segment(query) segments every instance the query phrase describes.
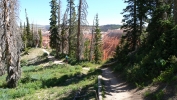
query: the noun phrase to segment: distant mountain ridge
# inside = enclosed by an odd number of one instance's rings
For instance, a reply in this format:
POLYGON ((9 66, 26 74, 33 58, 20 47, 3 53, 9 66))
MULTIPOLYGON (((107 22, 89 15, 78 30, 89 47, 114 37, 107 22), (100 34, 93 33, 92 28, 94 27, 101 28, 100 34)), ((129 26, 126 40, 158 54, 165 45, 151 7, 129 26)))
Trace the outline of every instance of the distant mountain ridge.
MULTIPOLYGON (((109 24, 107 25, 102 25, 100 26, 100 30, 103 32, 107 32, 108 30, 112 30, 121 28, 122 25, 114 24, 109 24)), ((48 31, 50 27, 50 25, 37 25, 39 29, 46 31, 48 31)), ((88 25, 88 27, 87 25, 88 29, 91 29, 92 26, 88 25)))
POLYGON ((109 25, 104 25, 100 26, 100 30, 103 32, 107 32, 108 30, 112 30, 121 28, 122 25, 112 24, 107 24, 109 25))

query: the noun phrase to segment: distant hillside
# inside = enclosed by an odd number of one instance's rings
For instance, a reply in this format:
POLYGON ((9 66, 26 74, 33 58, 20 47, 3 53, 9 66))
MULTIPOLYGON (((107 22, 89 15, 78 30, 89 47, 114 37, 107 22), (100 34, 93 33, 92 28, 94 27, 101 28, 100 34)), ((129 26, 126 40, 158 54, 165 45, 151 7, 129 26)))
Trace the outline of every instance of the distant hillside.
MULTIPOLYGON (((109 29, 107 32, 102 32, 103 34, 102 35, 103 49, 103 59, 101 60, 106 60, 112 57, 113 57, 114 54, 117 46, 119 43, 120 39, 124 33, 123 34, 123 30, 116 29, 112 30, 109 29)), ((84 34, 84 37, 87 39, 91 40, 91 34, 84 34)))
POLYGON ((108 30, 112 30, 121 28, 122 25, 109 24, 111 25, 106 25, 100 26, 101 31, 103 32, 107 32, 108 30))
MULTIPOLYGON (((122 25, 111 24, 109 25, 104 25, 100 26, 100 30, 103 32, 107 32, 108 30, 112 30, 121 28, 122 25)), ((50 26, 51 25, 37 25, 39 29, 43 30, 44 31, 48 31, 50 26)), ((86 26, 89 30, 93 29, 91 28, 93 27, 89 25, 87 26, 86 26)))
MULTIPOLYGON (((48 31, 50 26, 51 25, 37 25, 37 28, 43 30, 44 31, 48 31)), ((34 26, 34 28, 36 28, 36 24, 30 24, 30 27, 34 26)))

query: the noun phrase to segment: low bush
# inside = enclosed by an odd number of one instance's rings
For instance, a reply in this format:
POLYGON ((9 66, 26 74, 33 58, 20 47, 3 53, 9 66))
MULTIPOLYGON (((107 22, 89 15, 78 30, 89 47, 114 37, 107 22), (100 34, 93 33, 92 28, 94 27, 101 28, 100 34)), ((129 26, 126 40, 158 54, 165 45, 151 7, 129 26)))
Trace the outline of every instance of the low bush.
POLYGON ((47 57, 48 55, 48 53, 43 53, 42 57, 47 57))
POLYGON ((22 60, 20 61, 21 67, 22 67, 27 65, 28 63, 28 61, 26 60, 22 60))
POLYGON ((50 55, 52 56, 55 56, 56 55, 56 51, 54 50, 53 49, 51 53, 50 51, 50 55))
POLYGON ((72 65, 76 65, 78 62, 76 58, 69 58, 68 61, 68 63, 72 65))

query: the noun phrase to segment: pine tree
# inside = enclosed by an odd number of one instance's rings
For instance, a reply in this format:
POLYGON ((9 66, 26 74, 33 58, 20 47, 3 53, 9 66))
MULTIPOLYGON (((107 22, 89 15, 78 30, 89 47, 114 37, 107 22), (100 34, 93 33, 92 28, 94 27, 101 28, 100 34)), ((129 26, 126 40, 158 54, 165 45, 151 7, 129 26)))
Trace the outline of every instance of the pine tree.
POLYGON ((94 26, 95 22, 94 24, 95 17, 93 21, 92 32, 91 39, 90 48, 89 61, 91 61, 93 56, 93 47, 94 35, 94 26))
POLYGON ((31 30, 30 31, 32 39, 31 41, 32 47, 35 47, 35 37, 34 34, 35 34, 34 30, 35 32, 34 28, 34 24, 32 22, 31 26, 31 30))
POLYGON ((27 39, 27 47, 32 47, 33 43, 32 45, 33 41, 32 43, 33 39, 30 29, 29 19, 28 18, 26 9, 25 8, 26 18, 26 24, 28 25, 26 25, 27 39))
POLYGON ((42 33, 40 28, 38 31, 38 33, 40 38, 39 41, 39 46, 41 49, 42 45, 42 33))
POLYGON ((58 33, 59 39, 58 43, 59 47, 58 48, 58 52, 62 53, 61 52, 61 0, 59 0, 58 3, 58 33))
POLYGON ((122 25, 122 30, 123 28, 125 33, 126 31, 126 35, 123 37, 125 38, 127 42, 130 47, 129 49, 130 51, 134 51, 136 48, 137 44, 137 40, 138 36, 137 38, 138 29, 137 26, 138 28, 137 23, 137 0, 126 0, 125 3, 128 3, 128 6, 124 9, 122 14, 126 14, 124 15, 124 19, 121 21, 124 22, 123 27, 122 25))
MULTIPOLYGON (((116 53, 115 58, 118 62, 119 65, 118 70, 123 71, 121 70, 131 71, 131 73, 127 73, 126 76, 131 82, 138 82, 147 81, 147 79, 153 79, 161 75, 161 71, 166 72, 168 68, 172 68, 173 70, 173 63, 169 62, 169 58, 172 58, 172 55, 176 55, 172 59, 176 58, 177 54, 176 52, 177 48, 176 47, 177 39, 175 39, 176 35, 177 29, 175 25, 175 14, 171 12, 174 11, 175 7, 173 9, 173 3, 175 3, 174 1, 168 0, 135 0, 127 0, 125 1, 129 3, 126 10, 125 8, 124 11, 129 14, 124 15, 125 20, 124 20, 126 24, 124 26, 127 32, 131 32, 126 34, 126 35, 122 40, 116 50, 116 53), (133 60, 132 61, 131 56, 129 56, 129 54, 133 49, 132 50, 132 46, 130 50, 125 48, 129 48, 134 44, 131 44, 133 36, 134 24, 134 12, 135 12, 133 8, 136 8, 136 26, 137 32, 142 33, 142 28, 143 22, 147 21, 148 22, 148 26, 146 29, 146 37, 143 41, 141 45, 134 54, 137 56, 133 56, 133 60), (136 7, 134 6, 135 4, 136 2, 136 7), (127 37, 129 36, 130 38, 127 37)), ((138 41, 138 35, 135 39, 138 41)), ((177 70, 175 69, 174 73, 177 70)), ((172 73, 168 74, 169 75, 172 73)))
POLYGON ((75 33, 74 29, 75 31, 75 27, 74 23, 75 25, 76 16, 75 7, 74 0, 66 0, 68 1, 69 15, 69 28, 68 43, 68 50, 69 56, 73 56, 71 55, 73 51, 73 46, 74 42, 73 44, 74 40, 73 42, 74 37, 72 36, 76 36, 75 35, 74 31, 75 33))
POLYGON ((57 12, 57 1, 55 0, 51 0, 50 4, 51 8, 51 14, 50 18, 51 16, 50 21, 50 34, 51 32, 50 39, 50 47, 54 49, 55 49, 57 54, 56 53, 57 58, 59 56, 58 52, 59 54, 59 37, 57 25, 57 14, 56 16, 57 12))
POLYGON ((94 57, 95 63, 101 63, 102 57, 102 46, 101 33, 99 32, 101 32, 99 28, 99 23, 98 14, 96 14, 96 18, 95 27, 95 39, 94 43, 95 41, 94 46, 94 57))
POLYGON ((177 1, 176 0, 172 0, 174 1, 173 5, 174 4, 173 8, 174 6, 173 11, 174 16, 175 24, 177 24, 177 1))
POLYGON ((24 50, 26 50, 27 44, 27 37, 26 26, 24 22, 24 24, 23 33, 22 38, 24 46, 24 50))
POLYGON ((75 58, 76 56, 77 40, 76 36, 77 38, 77 22, 76 18, 77 18, 76 12, 75 10, 72 18, 72 22, 73 22, 71 27, 72 29, 71 28, 72 32, 72 33, 70 37, 70 43, 71 41, 70 48, 70 57, 75 58))
POLYGON ((168 19, 167 16, 169 15, 167 15, 168 13, 167 12, 169 8, 169 5, 167 5, 166 6, 165 1, 158 0, 153 3, 155 4, 154 7, 152 15, 152 18, 147 28, 148 33, 149 32, 148 36, 148 40, 147 40, 149 44, 152 44, 150 45, 154 44, 154 43, 162 34, 163 33, 166 31, 165 25, 161 24, 163 23, 160 23, 168 19))
POLYGON ((84 56, 85 60, 89 60, 89 43, 90 43, 89 39, 87 39, 84 44, 85 48, 84 46, 85 51, 84 52, 84 56))

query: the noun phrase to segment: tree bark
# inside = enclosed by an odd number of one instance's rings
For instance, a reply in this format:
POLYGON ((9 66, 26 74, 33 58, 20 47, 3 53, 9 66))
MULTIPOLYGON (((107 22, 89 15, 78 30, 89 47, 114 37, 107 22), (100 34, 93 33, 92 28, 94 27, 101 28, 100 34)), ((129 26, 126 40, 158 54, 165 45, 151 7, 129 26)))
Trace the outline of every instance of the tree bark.
POLYGON ((82 7, 81 9, 82 5, 82 0, 79 0, 79 4, 78 13, 78 27, 77 40, 77 49, 76 58, 79 62, 80 58, 80 33, 81 19, 81 11, 82 7))
POLYGON ((15 20, 16 18, 15 12, 16 8, 15 8, 17 5, 17 1, 15 0, 3 0, 3 19, 3 35, 1 40, 3 44, 1 46, 6 49, 2 52, 4 53, 2 58, 0 59, 5 61, 5 65, 7 66, 7 79, 6 77, 8 87, 13 88, 17 86, 17 82, 21 75, 20 58, 20 49, 22 46, 22 41, 21 36, 17 30, 17 24, 15 20), (6 41, 3 41, 4 40, 6 41))

